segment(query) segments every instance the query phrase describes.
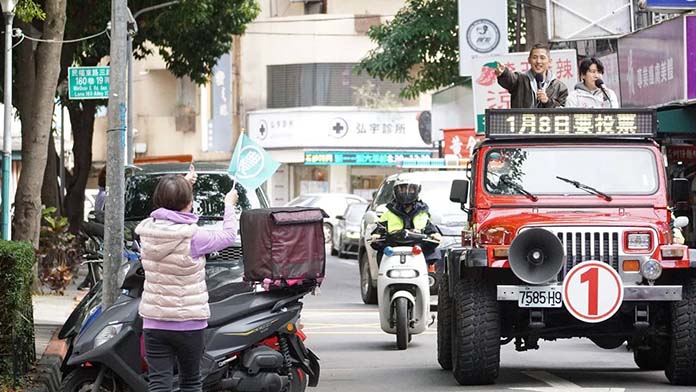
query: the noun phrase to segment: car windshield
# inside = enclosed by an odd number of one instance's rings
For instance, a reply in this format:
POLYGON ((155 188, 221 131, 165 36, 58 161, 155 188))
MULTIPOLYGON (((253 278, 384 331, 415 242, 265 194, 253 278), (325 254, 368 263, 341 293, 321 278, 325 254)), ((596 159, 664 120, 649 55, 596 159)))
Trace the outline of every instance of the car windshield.
MULTIPOLYGON (((199 173, 194 188, 193 212, 204 218, 222 219, 224 215, 224 196, 232 188, 232 179, 226 174, 199 173)), ((136 175, 127 177, 125 192, 125 220, 139 220, 149 216, 153 209, 152 202, 152 196, 159 179, 166 174, 157 174, 153 175, 136 175)), ((256 193, 247 191, 238 183, 234 185, 239 195, 237 206, 237 213, 248 209, 263 207, 256 193)))
POLYGON ((441 217, 447 222, 457 221, 466 222, 466 215, 461 209, 459 204, 449 202, 448 196, 452 185, 452 179, 433 181, 421 181, 421 186, 420 199, 425 202, 428 206, 431 216, 436 215, 441 217))
POLYGON ((493 149, 487 152, 485 166, 485 188, 488 193, 496 195, 521 195, 523 190, 534 195, 589 195, 594 190, 608 196, 617 195, 646 195, 654 193, 658 186, 657 163, 651 150, 646 148, 624 148, 620 149, 596 147, 526 147, 493 149))
POLYGON ((366 210, 367 204, 361 203, 356 203, 348 206, 345 217, 346 223, 354 225, 358 225, 360 222, 366 210))

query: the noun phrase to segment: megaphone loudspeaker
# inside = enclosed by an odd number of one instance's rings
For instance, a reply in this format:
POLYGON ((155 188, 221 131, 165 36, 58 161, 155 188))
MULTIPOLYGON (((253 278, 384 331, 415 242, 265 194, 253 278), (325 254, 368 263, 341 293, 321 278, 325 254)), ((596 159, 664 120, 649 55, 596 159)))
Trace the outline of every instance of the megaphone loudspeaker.
POLYGON ((565 256, 563 246, 561 242, 554 234, 547 230, 539 228, 532 228, 524 231, 517 235, 510 246, 509 253, 509 263, 514 274, 523 281, 532 284, 541 284, 549 281, 556 277, 563 267, 565 263, 565 256))

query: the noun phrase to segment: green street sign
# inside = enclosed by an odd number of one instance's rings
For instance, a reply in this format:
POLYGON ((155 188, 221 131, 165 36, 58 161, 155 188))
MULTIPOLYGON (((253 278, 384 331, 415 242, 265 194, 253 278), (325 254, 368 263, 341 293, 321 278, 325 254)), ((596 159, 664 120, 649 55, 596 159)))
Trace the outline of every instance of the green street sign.
POLYGON ((85 67, 69 67, 68 71, 69 99, 79 100, 94 99, 108 99, 109 91, 109 66, 87 66, 85 67))

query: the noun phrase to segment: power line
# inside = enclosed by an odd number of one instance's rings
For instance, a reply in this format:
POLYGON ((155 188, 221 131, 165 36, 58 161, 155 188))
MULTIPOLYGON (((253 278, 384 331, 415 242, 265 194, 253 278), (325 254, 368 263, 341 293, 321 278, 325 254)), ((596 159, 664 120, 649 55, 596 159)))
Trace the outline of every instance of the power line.
POLYGON ((89 40, 100 36, 108 32, 108 28, 100 32, 86 37, 76 39, 64 40, 49 40, 37 38, 32 37, 25 34, 20 30, 20 34, 21 40, 26 39, 33 41, 39 42, 50 43, 74 43, 89 40))

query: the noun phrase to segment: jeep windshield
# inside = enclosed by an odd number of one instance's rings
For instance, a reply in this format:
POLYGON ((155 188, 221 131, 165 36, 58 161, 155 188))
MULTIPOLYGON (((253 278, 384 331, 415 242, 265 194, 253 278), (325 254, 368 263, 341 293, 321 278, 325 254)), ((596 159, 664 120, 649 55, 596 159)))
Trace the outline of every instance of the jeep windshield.
POLYGON ((495 148, 488 150, 485 160, 485 188, 488 193, 494 195, 523 195, 522 189, 534 195, 549 195, 588 196, 588 188, 596 190, 595 194, 611 196, 618 195, 650 195, 656 192, 658 187, 658 171, 656 159, 652 151, 646 148, 635 147, 618 149, 614 147, 586 147, 548 146, 530 147, 516 148, 495 148), (564 182, 558 178, 572 179, 564 182), (501 182, 501 177, 507 180, 501 182))
MULTIPOLYGON (((193 207, 193 212, 205 219, 222 219, 224 215, 224 196, 232 188, 232 179, 225 173, 199 173, 193 191, 194 196, 193 207)), ((167 173, 157 173, 159 174, 135 175, 126 178, 125 201, 125 220, 141 220, 147 217, 153 211, 152 196, 159 179, 167 173)), ((239 196, 239 200, 237 204, 237 213, 252 208, 262 208, 258 195, 254 192, 249 192, 240 185, 234 184, 239 196)))

